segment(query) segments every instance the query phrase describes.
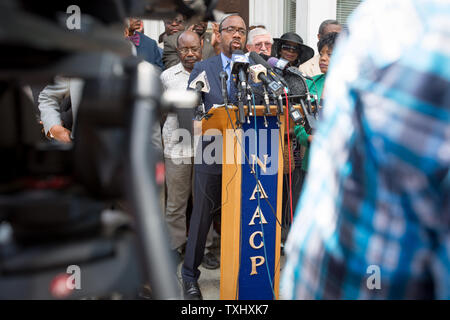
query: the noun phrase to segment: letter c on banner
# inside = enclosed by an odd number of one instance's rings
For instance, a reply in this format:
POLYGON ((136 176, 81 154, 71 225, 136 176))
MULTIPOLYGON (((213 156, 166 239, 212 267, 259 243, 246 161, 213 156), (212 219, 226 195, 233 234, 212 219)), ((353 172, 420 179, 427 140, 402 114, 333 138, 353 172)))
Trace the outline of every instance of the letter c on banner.
POLYGON ((257 246, 255 245, 254 240, 255 237, 258 233, 261 237, 262 239, 263 235, 262 231, 256 231, 250 236, 249 241, 249 243, 252 248, 256 250, 262 248, 264 246, 264 242, 261 240, 260 244, 257 246))

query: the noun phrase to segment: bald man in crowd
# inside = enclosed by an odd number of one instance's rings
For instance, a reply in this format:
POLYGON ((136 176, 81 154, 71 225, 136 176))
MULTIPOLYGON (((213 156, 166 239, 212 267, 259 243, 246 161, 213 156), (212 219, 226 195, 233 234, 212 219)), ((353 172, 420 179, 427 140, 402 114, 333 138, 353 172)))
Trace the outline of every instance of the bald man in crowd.
MULTIPOLYGON (((319 64, 320 54, 316 54, 314 57, 305 62, 299 66, 299 70, 307 75, 311 77, 318 75, 322 73, 320 69, 319 64)), ((334 32, 338 33, 342 31, 342 27, 337 20, 326 20, 321 23, 317 36, 319 41, 325 35, 329 33, 334 32)))

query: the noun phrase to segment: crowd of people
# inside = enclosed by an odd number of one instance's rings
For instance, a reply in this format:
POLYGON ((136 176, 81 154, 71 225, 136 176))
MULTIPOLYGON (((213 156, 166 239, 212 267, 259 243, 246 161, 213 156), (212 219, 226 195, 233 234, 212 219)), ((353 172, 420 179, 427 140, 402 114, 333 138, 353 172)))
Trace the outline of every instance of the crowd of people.
MULTIPOLYGON (((310 214, 302 217, 303 224, 295 223, 297 243, 291 239, 289 250, 298 261, 289 261, 283 289, 287 298, 318 297, 318 293, 311 290, 323 290, 329 286, 329 291, 322 293, 321 297, 358 297, 354 291, 344 294, 338 290, 341 279, 321 277, 313 269, 324 261, 312 255, 313 251, 302 252, 312 240, 323 245, 323 254, 328 254, 328 266, 343 271, 352 267, 333 251, 332 236, 328 234, 326 241, 322 228, 313 222, 315 213, 327 209, 321 206, 340 203, 334 207, 344 206, 350 216, 355 206, 367 206, 368 214, 378 206, 388 206, 387 201, 397 201, 400 208, 402 202, 406 201, 401 194, 401 181, 382 182, 370 173, 370 168, 377 169, 375 163, 365 164, 364 156, 378 158, 373 160, 378 163, 383 161, 374 150, 367 150, 367 135, 378 135, 373 131, 368 131, 367 114, 359 112, 357 106, 365 102, 372 104, 385 103, 377 97, 361 94, 361 87, 372 81, 381 81, 377 74, 356 88, 355 95, 361 95, 358 99, 354 96, 340 97, 342 87, 327 88, 336 82, 327 81, 329 63, 342 27, 336 20, 326 20, 321 23, 318 32, 317 55, 312 48, 304 44, 302 37, 293 31, 275 37, 262 25, 247 27, 242 17, 232 13, 218 22, 203 22, 189 26, 182 15, 164 21, 165 32, 155 41, 144 34, 142 20, 130 19, 124 35, 133 45, 136 54, 161 70, 161 81, 165 89, 186 90, 191 82, 204 71, 209 79, 210 91, 201 95, 206 112, 215 104, 224 104, 219 76, 222 71, 228 74, 228 102, 236 104, 236 89, 231 77, 231 58, 234 51, 253 52, 286 60, 289 66, 297 68, 312 80, 307 80, 308 89, 317 97, 320 106, 330 99, 348 99, 349 124, 354 127, 333 130, 333 125, 343 125, 337 122, 322 130, 319 137, 308 126, 296 125, 293 134, 293 160, 291 174, 295 179, 292 203, 296 207, 304 181, 308 181, 306 192, 311 194, 309 199, 317 199, 316 195, 324 193, 330 198, 329 203, 319 200, 313 205, 305 200, 300 205, 310 214), (316 162, 310 162, 310 144, 317 139, 320 143, 312 149, 312 155, 329 162, 322 175, 325 180, 332 177, 339 180, 327 190, 315 190, 321 186, 318 180, 305 179, 307 172, 321 170, 316 162), (374 203, 370 193, 361 193, 360 184, 387 187, 377 192, 386 192, 395 185, 399 198, 385 197, 382 203, 374 203), (340 143, 338 150, 325 139, 336 130, 335 138, 350 139, 350 129, 355 136, 350 144, 340 143), (344 164, 334 171, 333 161, 344 161, 356 158, 356 164, 344 171, 344 164), (338 193, 330 190, 338 184, 348 193, 336 198, 338 193), (335 157, 320 150, 327 147, 336 153, 335 157), (343 158, 337 153, 349 149, 351 143, 352 147, 343 158)), ((222 188, 222 168, 220 164, 194 163, 194 145, 183 149, 175 148, 179 138, 172 133, 179 127, 177 115, 170 113, 163 116, 159 128, 161 146, 164 156, 166 174, 165 178, 164 215, 168 228, 171 247, 178 262, 183 264, 181 269, 184 297, 188 299, 203 299, 198 283, 200 275, 199 266, 211 269, 219 268, 220 260, 213 252, 214 239, 221 230, 215 230, 213 220, 220 212, 222 188)), ((74 79, 57 78, 55 83, 47 86, 39 93, 39 108, 46 137, 69 143, 73 137, 73 129, 62 119, 61 106, 64 98, 69 97, 74 118, 79 102, 82 83, 74 79)), ((358 43, 358 38, 351 38, 347 44, 349 52, 356 54, 362 52, 353 45, 367 44, 367 51, 373 50, 372 39, 358 43)), ((352 68, 350 57, 341 49, 338 57, 352 68)), ((363 276, 355 271, 350 271, 355 287, 363 276)), ((375 58, 360 68, 367 71, 378 63, 375 58)), ((200 151, 215 141, 214 137, 209 141, 201 141, 200 151)), ((414 171, 410 165, 399 170, 407 174, 414 171)), ((341 228, 347 226, 336 218, 330 217, 341 228)), ((386 264, 383 259, 372 259, 380 265, 386 264)), ((384 102, 388 104, 382 108, 389 112, 387 105, 393 105, 393 101, 384 102)), ((393 169, 385 169, 386 180, 393 169)), ((362 217, 370 225, 371 215, 362 217)), ((393 238, 378 239, 391 244, 393 238)), ((361 244, 352 243, 364 254, 361 244)), ((429 204, 425 198, 421 211, 429 204)), ((290 206, 285 196, 283 207, 290 206)), ((374 149, 382 149, 382 145, 373 145, 374 149)), ((442 263, 448 267, 448 250, 447 260, 442 263)), ((394 147, 386 141, 384 146, 394 147)), ((328 121, 337 120, 329 116, 328 121)), ((342 234, 343 229, 334 231, 342 234)), ((446 287, 448 291, 448 270, 446 287)), ((374 117, 373 125, 378 126, 374 117)))
MULTIPOLYGON (((341 31, 341 25, 335 20, 326 20, 320 25, 318 38, 332 39, 319 45, 319 55, 314 56, 314 50, 303 43, 303 39, 297 33, 289 32, 275 39, 263 25, 247 27, 241 16, 235 14, 227 16, 218 23, 206 21, 191 25, 187 25, 184 17, 180 14, 173 19, 164 20, 165 30, 156 41, 145 35, 143 20, 129 17, 123 36, 131 42, 134 54, 158 68, 161 72, 160 78, 164 89, 186 90, 190 82, 202 71, 206 71, 211 87, 210 93, 203 94, 203 103, 207 112, 214 104, 223 103, 221 90, 213 79, 218 79, 220 71, 228 72, 229 103, 237 103, 234 84, 231 80, 231 58, 233 51, 255 52, 259 54, 285 59, 289 66, 304 68, 305 73, 316 79, 320 91, 323 87, 321 80, 327 64, 337 32, 341 31)), ((168 113, 163 116, 154 134, 163 153, 165 166, 165 189, 162 195, 162 203, 173 255, 178 263, 183 261, 182 274, 185 298, 194 299, 203 298, 197 281, 200 275, 199 266, 211 269, 219 269, 220 263, 213 249, 220 234, 219 223, 213 224, 214 217, 220 217, 221 195, 221 164, 194 164, 194 147, 186 148, 178 148, 179 137, 173 133, 180 127, 176 113, 168 113)), ((81 99, 83 84, 82 80, 57 77, 53 83, 46 86, 38 95, 38 105, 45 135, 49 138, 65 143, 71 142, 74 137, 74 120, 81 99), (68 105, 69 116, 64 116, 63 104, 68 105)), ((298 144, 293 136, 296 153, 300 154, 301 145, 308 146, 308 138, 304 142, 302 134, 298 134, 298 144)), ((297 184, 294 192, 298 198, 301 184, 297 184)), ((202 141, 201 151, 211 142, 202 141)))

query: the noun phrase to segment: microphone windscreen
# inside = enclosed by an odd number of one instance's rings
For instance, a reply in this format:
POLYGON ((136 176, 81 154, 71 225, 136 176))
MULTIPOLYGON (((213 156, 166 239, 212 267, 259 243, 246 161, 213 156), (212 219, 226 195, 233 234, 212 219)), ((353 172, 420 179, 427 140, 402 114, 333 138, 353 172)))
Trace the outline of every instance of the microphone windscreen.
POLYGON ((267 61, 269 65, 273 68, 276 67, 278 60, 278 59, 274 57, 270 57, 267 61))
POLYGON ((268 61, 269 58, 271 58, 271 56, 263 54, 264 53, 259 53, 260 58, 261 57, 266 61, 268 61))
POLYGON ((266 69, 272 69, 270 65, 259 55, 255 52, 251 51, 249 55, 251 59, 256 63, 254 64, 259 64, 263 65, 266 69))
MULTIPOLYGON (((307 88, 304 81, 298 74, 290 72, 287 72, 287 70, 285 70, 283 78, 284 78, 288 85, 290 95, 293 95, 305 97, 307 93, 307 88)), ((298 100, 297 98, 293 100, 298 100)))

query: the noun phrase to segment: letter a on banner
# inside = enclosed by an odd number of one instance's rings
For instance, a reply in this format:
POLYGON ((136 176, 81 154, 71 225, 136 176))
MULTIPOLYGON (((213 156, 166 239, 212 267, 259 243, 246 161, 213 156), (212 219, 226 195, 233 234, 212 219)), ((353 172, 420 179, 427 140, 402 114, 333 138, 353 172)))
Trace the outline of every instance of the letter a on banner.
POLYGON ((254 220, 256 219, 254 218, 260 218, 262 224, 267 224, 267 221, 264 216, 262 212, 262 211, 259 206, 258 206, 255 211, 249 224, 249 225, 253 225, 255 224, 254 220))
POLYGON ((260 182, 258 182, 258 184, 255 185, 254 191, 253 191, 251 196, 249 200, 255 200, 256 198, 256 194, 258 194, 258 185, 259 183, 259 193, 261 194, 260 199, 263 199, 268 198, 267 194, 262 186, 260 182))

